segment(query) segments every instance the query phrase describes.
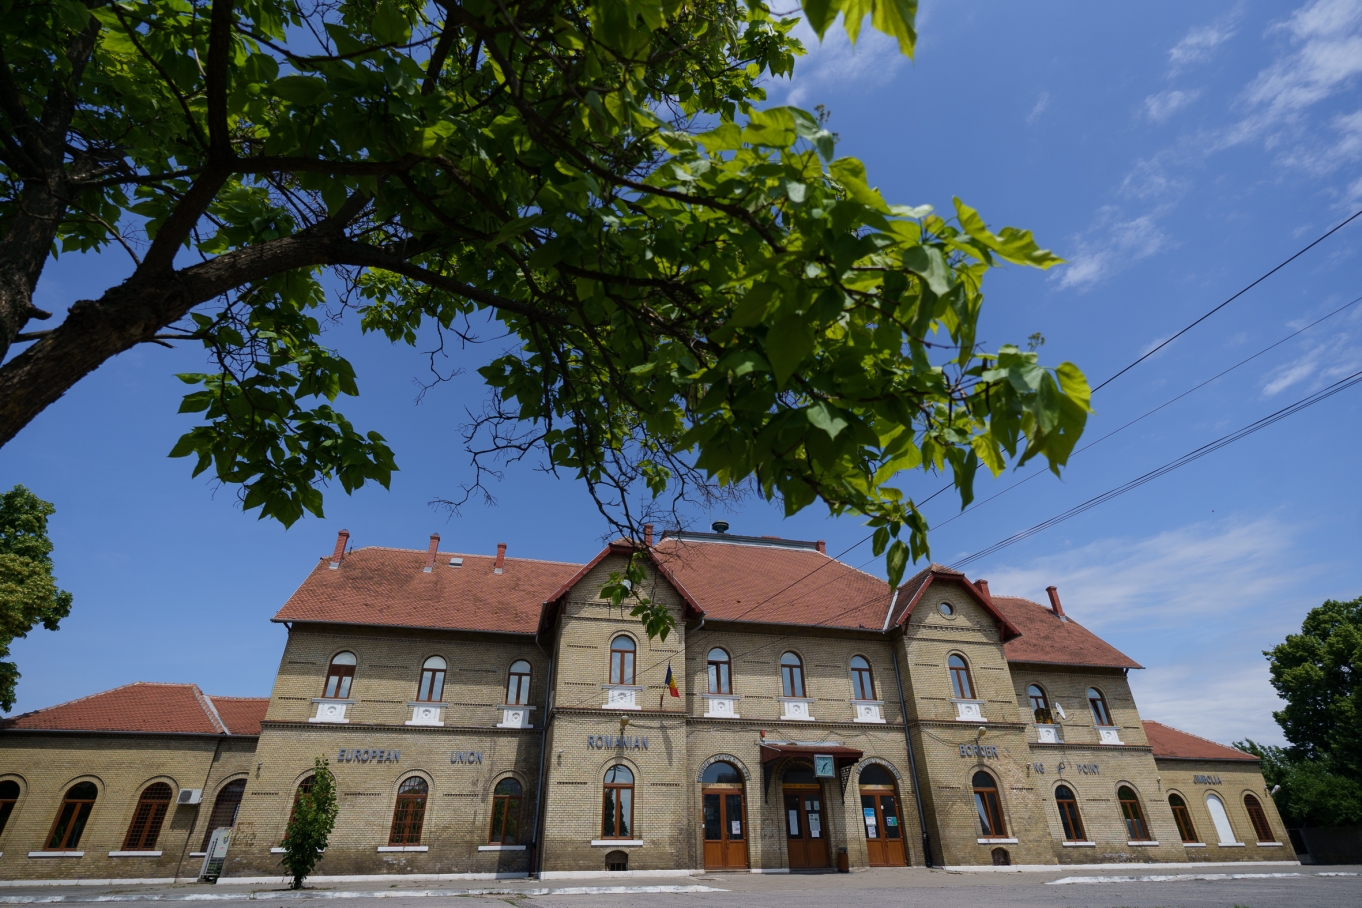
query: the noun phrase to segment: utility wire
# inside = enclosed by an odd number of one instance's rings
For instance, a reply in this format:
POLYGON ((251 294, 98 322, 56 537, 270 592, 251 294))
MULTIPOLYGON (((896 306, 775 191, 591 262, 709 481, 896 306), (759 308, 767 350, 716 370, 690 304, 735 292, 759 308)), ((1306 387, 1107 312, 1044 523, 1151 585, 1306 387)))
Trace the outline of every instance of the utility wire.
POLYGON ((1213 308, 1173 335, 1151 349, 1094 388, 1093 393, 1101 389, 1181 336, 1265 280, 1351 222, 1362 215, 1361 209, 1234 294, 1223 302, 1213 308))
POLYGON ((1254 433, 1362 382, 1362 369, 1321 390, 1161 466, 1069 509, 1041 523, 1013 535, 956 562, 951 566, 958 570, 971 563, 992 554, 1096 507, 1254 433))

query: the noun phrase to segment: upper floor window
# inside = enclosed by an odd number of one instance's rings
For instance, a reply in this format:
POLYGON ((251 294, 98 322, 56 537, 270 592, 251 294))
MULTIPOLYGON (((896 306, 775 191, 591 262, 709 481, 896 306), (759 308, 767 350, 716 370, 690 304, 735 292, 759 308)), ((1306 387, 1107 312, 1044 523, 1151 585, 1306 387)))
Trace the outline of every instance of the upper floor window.
POLYGON ((783 695, 787 697, 805 697, 802 666, 802 662, 799 656, 792 652, 785 652, 780 659, 783 695))
POLYGON ((1076 797, 1070 788, 1064 785, 1059 785, 1055 791, 1055 797, 1063 828, 1066 841, 1075 842, 1085 841, 1083 826, 1076 797))
POLYGON ((398 791, 390 833, 389 846, 397 846, 420 845, 424 815, 428 794, 428 784, 423 777, 413 776, 403 781, 398 791))
POLYGON ((439 656, 432 656, 423 663, 416 700, 422 702, 439 702, 442 698, 447 666, 445 659, 439 656))
POLYGON ((1096 725, 1109 726, 1113 725, 1108 707, 1102 692, 1095 688, 1088 688, 1087 695, 1096 725))
POLYGON ((46 851, 72 850, 78 850, 81 836, 89 818, 98 795, 98 790, 94 783, 88 781, 75 784, 67 791, 47 840, 46 851))
POLYGON ((1127 786, 1121 786, 1117 792, 1121 810, 1128 834, 1131 841, 1146 841, 1150 839, 1148 829, 1139 800, 1133 789, 1127 786))
POLYGON ((714 648, 709 651, 707 658, 709 692, 713 694, 732 694, 731 677, 731 666, 729 654, 721 648, 714 648))
POLYGON ((1195 843, 1199 842, 1190 814, 1185 801, 1179 794, 1169 794, 1169 802, 1181 839, 1185 843, 1195 843))
POLYGON ((1244 799, 1245 806, 1259 843, 1275 842, 1272 831, 1264 811, 1258 799, 1252 794, 1245 794, 1244 799))
POLYGON ((986 838, 998 838, 1006 836, 1006 829, 1002 814, 996 781, 987 772, 979 771, 971 778, 978 816, 981 822, 982 836, 986 838))
POLYGON ((526 660, 517 660, 511 664, 508 674, 506 701, 506 705, 528 705, 530 696, 531 665, 526 660))
POLYGON ((356 656, 350 652, 340 652, 332 660, 329 667, 323 697, 331 699, 345 699, 349 697, 356 666, 356 656))
POLYGON ((948 659, 948 670, 950 675, 953 693, 956 699, 975 699, 974 689, 968 665, 964 658, 957 654, 952 654, 948 659))
POLYGON ((1040 686, 1033 684, 1028 687, 1028 698, 1036 724, 1053 724, 1053 717, 1046 693, 1040 686))
POLYGON ((21 792, 18 783, 12 780, 0 781, 0 834, 2 834, 9 818, 13 811, 21 792))
POLYGON ((496 784, 493 794, 492 819, 489 840, 489 844, 517 844, 522 790, 520 783, 515 778, 504 778, 496 784))
POLYGON ((604 792, 602 838, 635 839, 633 811, 634 777, 630 769, 624 766, 618 765, 609 768, 604 778, 604 792))
POLYGON ((610 683, 618 685, 633 685, 635 681, 635 666, 636 644, 633 639, 625 635, 615 637, 611 644, 610 663, 610 683))
POLYGON ((154 851, 156 844, 171 798, 171 788, 167 783, 159 782, 147 787, 140 797, 125 839, 123 851, 154 851))
POLYGON ((853 687, 853 698, 859 700, 876 700, 872 671, 869 662, 863 657, 858 655, 851 658, 850 665, 853 687))

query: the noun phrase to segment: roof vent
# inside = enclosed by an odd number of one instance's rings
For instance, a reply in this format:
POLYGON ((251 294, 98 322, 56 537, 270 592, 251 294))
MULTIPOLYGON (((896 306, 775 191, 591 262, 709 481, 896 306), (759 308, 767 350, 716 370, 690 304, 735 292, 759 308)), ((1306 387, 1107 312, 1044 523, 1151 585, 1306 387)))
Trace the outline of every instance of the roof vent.
POLYGON ((463 567, 463 557, 452 557, 449 561, 449 565, 453 567, 463 567))
POLYGON ((729 524, 725 521, 720 520, 718 521, 714 521, 711 525, 711 529, 718 534, 723 534, 727 532, 729 528, 729 524))
POLYGON ((1050 586, 1045 589, 1049 596, 1052 608, 1052 612, 1063 621, 1067 622, 1068 620, 1064 613, 1056 586, 1050 586))

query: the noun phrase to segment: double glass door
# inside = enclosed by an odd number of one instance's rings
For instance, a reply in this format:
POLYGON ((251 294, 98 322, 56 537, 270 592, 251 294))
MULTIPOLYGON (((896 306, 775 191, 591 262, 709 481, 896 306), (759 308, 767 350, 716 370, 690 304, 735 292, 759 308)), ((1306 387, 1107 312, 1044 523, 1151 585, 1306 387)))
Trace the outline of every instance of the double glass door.
POLYGON ((865 829, 869 864, 873 866, 904 866, 907 862, 896 793, 892 788, 874 788, 862 786, 860 790, 862 817, 865 829))
POLYGON ((791 870, 827 868, 830 863, 822 790, 822 786, 812 785, 808 786, 787 784, 783 786, 789 866, 791 870))
POLYGON ((748 869, 747 831, 742 786, 703 788, 703 816, 705 836, 704 847, 704 865, 707 870, 748 869))

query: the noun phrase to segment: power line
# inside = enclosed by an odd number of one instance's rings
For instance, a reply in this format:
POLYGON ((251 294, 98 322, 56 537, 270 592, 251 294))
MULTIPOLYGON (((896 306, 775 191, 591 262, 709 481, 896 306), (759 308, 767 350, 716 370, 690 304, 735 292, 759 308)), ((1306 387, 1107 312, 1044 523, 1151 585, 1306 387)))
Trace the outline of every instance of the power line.
POLYGON ((1362 382, 1362 371, 1358 371, 1316 393, 1301 399, 1281 409, 1142 475, 1126 483, 1105 492, 1032 527, 1011 536, 954 563, 952 567, 958 570, 971 563, 1001 550, 1100 505, 1256 432, 1362 382))
POLYGON ((1173 335, 1151 349, 1094 388, 1093 393, 1101 389, 1193 328, 1271 276, 1355 219, 1362 215, 1361 209, 1234 294, 1223 302, 1213 308, 1173 335))

